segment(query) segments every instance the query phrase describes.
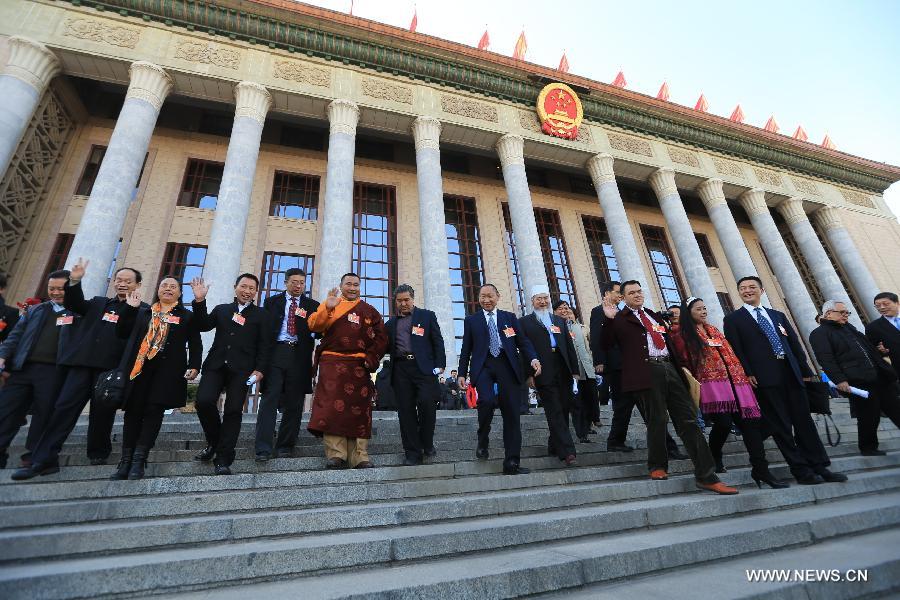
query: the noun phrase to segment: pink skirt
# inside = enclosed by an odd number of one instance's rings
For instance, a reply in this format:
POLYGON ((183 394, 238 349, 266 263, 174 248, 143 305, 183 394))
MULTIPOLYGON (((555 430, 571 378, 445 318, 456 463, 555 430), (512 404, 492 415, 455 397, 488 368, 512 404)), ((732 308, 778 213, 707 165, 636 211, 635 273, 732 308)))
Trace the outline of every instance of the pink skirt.
POLYGON ((740 413, 743 418, 760 418, 760 410, 751 386, 747 384, 735 384, 733 392, 731 381, 725 380, 703 382, 701 385, 700 398, 700 411, 707 414, 728 413, 740 413), (738 393, 736 399, 734 392, 738 393))

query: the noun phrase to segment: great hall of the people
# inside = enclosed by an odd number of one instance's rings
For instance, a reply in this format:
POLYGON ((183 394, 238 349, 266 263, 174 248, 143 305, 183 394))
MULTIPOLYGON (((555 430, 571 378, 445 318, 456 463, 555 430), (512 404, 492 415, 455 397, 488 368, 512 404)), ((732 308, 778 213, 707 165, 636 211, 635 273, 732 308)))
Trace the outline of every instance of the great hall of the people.
MULTIPOLYGON (((9 299, 41 294, 45 275, 82 257, 91 263, 84 285, 89 294, 105 294, 115 265, 141 269, 147 291, 166 273, 189 279, 202 273, 212 284, 211 301, 230 301, 234 277, 244 271, 260 275, 262 299, 281 287, 286 268, 304 267, 313 296, 319 298, 349 269, 362 276, 363 296, 387 315, 393 286, 407 282, 417 290, 417 304, 436 311, 443 328, 461 337, 461 318, 476 307, 478 286, 489 281, 499 288, 502 308, 520 311, 532 286, 543 284, 578 308, 582 319, 599 300, 598 285, 607 280, 640 279, 655 308, 675 303, 689 295, 704 297, 714 324, 740 303, 735 278, 758 273, 773 307, 787 311, 805 338, 824 298, 850 301, 856 324, 872 318, 874 293, 900 290, 900 227, 881 195, 900 175, 900 169, 599 82, 448 41, 285 0, 4 0, 0 5, 0 195, 0 270, 10 273, 9 299)), ((445 336, 451 361, 458 347, 445 336)))

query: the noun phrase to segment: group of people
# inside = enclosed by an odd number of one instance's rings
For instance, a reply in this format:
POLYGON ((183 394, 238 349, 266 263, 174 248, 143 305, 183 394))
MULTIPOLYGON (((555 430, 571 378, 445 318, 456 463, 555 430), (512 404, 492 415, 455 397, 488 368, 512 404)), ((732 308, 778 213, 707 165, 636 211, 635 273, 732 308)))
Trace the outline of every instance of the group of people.
MULTIPOLYGON (((306 394, 314 392, 307 430, 322 439, 327 469, 374 467, 368 453, 377 370, 389 384, 396 402, 405 465, 416 465, 436 455, 434 432, 446 360, 445 342, 435 313, 415 305, 415 289, 403 283, 393 291, 393 317, 388 320, 360 297, 360 276, 348 272, 320 304, 305 294, 306 274, 298 268, 284 273, 285 290, 255 306, 260 281, 248 272, 235 279, 233 302, 207 307, 208 286, 201 277, 189 282, 194 297, 189 310, 182 302, 182 282, 171 276, 161 278, 152 303, 142 301, 140 271, 123 266, 113 274, 114 296, 86 299, 80 284, 89 265, 79 260, 70 270, 51 273, 47 281, 47 301, 27 308, 20 320, 0 309, 0 365, 6 381, 0 393, 0 459, 5 468, 8 446, 30 412, 31 423, 15 481, 58 472, 60 450, 90 400, 87 453, 92 465, 105 464, 112 451, 110 437, 116 410, 124 409, 121 459, 110 479, 141 479, 167 410, 186 406, 187 384, 202 374, 194 403, 207 445, 194 459, 212 464, 215 475, 230 475, 241 427, 244 403, 251 385, 261 389, 254 444, 256 461, 294 455, 306 394), (204 360, 201 332, 216 331, 204 360), (276 434, 277 412, 283 415, 276 434)), ((817 379, 785 314, 762 305, 763 289, 760 279, 752 275, 737 282, 743 306, 725 317, 723 333, 708 322, 704 299, 689 297, 676 311, 657 313, 645 307, 641 283, 634 281, 604 283, 601 304, 591 311, 589 333, 566 301, 552 302, 547 286, 530 289, 531 311, 524 318, 498 308, 501 293, 490 283, 479 288, 479 310, 465 318, 458 369, 451 372, 456 394, 476 397, 478 420, 476 458, 490 458, 489 435, 497 407, 503 420, 504 474, 522 474, 520 417, 529 387, 537 391, 549 430, 547 452, 566 466, 577 465, 576 441, 585 442, 599 418, 598 391, 612 403, 613 415, 607 440, 608 452, 632 452, 625 439, 635 406, 647 425, 648 470, 651 480, 667 479, 669 459, 691 459, 698 488, 721 494, 738 493, 717 478, 726 471, 722 449, 733 426, 740 428, 757 486, 789 487, 770 473, 763 442, 771 434, 798 484, 846 481, 847 476, 833 471, 812 419, 804 386, 817 379), (666 428, 670 419, 688 454, 682 454, 666 428), (712 426, 708 442, 697 422, 701 413, 712 426)), ((839 393, 847 394, 858 421, 860 450, 867 455, 880 455, 876 431, 882 412, 900 427, 897 368, 889 359, 900 354, 900 320, 896 293, 879 293, 874 302, 883 317, 869 324, 865 335, 849 325, 846 305, 828 301, 810 341, 817 359, 839 393)))

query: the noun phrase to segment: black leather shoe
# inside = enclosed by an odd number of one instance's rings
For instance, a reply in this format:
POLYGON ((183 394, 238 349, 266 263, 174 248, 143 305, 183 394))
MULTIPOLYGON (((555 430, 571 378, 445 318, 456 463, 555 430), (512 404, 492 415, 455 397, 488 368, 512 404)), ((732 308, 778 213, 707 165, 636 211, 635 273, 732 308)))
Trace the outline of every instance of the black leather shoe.
POLYGON ((216 465, 214 471, 216 475, 231 475, 232 472, 229 466, 223 465, 216 465))
POLYGON ((95 466, 106 465, 107 463, 107 459, 105 458, 94 457, 89 459, 90 463, 90 465, 95 466))
POLYGON ((824 478, 817 474, 813 473, 802 477, 795 477, 798 484, 805 485, 816 485, 825 483, 824 478))
POLYGON ((60 468, 59 465, 48 465, 46 466, 35 464, 29 467, 25 467, 18 469, 11 474, 11 479, 19 481, 33 478, 39 475, 43 476, 59 472, 60 468))
POLYGON ((215 455, 215 450, 212 446, 208 446, 203 450, 194 456, 194 460, 204 462, 208 462, 212 460, 215 455))
POLYGON ((489 450, 486 448, 478 448, 476 451, 476 458, 480 460, 487 460, 489 457, 489 450))
POLYGON ((123 449, 121 458, 118 464, 117 469, 110 477, 110 480, 124 480, 128 478, 128 475, 131 469, 132 459, 135 450, 133 449, 123 449))
POLYGON ((751 474, 751 477, 758 487, 761 489, 763 483, 764 483, 773 489, 783 489, 791 487, 787 482, 777 479, 769 473, 762 475, 751 474))
POLYGON ((277 451, 275 456, 280 459, 283 458, 293 458, 293 451, 288 449, 281 449, 277 451))
POLYGON ((128 474, 128 480, 139 480, 144 478, 146 464, 149 452, 149 448, 145 447, 135 447, 131 468, 128 474))
POLYGON ((266 452, 261 452, 256 454, 255 461, 259 463, 263 463, 268 461, 271 457, 270 453, 266 452))
POLYGON ((424 457, 427 458, 433 458, 437 455, 437 451, 436 448, 432 447, 431 448, 424 451, 424 457))
POLYGON ((418 457, 413 457, 407 456, 404 458, 403 465, 406 466, 416 466, 422 464, 422 459, 418 457))
POLYGON ((817 474, 827 482, 846 482, 848 479, 848 477, 842 473, 836 473, 826 469, 821 472, 817 474))
POLYGON ((676 449, 668 452, 668 458, 671 460, 685 460, 689 458, 688 455, 676 449))
POLYGON ((885 456, 888 454, 884 451, 878 450, 870 450, 866 451, 861 451, 860 455, 865 456, 885 456))
POLYGON ((518 465, 514 465, 509 467, 504 467, 503 474, 508 475, 515 475, 526 474, 530 473, 530 469, 518 465))
POLYGON ((629 453, 634 451, 634 448, 625 444, 607 444, 607 452, 622 452, 629 453))

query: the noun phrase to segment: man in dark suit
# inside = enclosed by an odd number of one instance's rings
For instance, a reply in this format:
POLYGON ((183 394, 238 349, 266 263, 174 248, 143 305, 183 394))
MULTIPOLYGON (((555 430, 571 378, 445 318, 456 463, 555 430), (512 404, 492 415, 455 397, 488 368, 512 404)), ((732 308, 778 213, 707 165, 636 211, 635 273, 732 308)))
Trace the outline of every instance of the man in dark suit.
POLYGON ((209 445, 194 458, 205 463, 214 459, 215 475, 230 475, 241 425, 243 406, 250 385, 260 382, 267 369, 271 346, 271 328, 267 312, 252 304, 258 290, 258 278, 246 272, 238 276, 235 283, 235 302, 218 305, 208 312, 205 299, 209 288, 200 277, 190 281, 195 298, 191 305, 200 331, 216 330, 213 344, 202 366, 202 378, 197 392, 196 411, 209 445), (225 393, 224 411, 220 419, 217 401, 223 389, 225 393))
POLYGON ((499 404, 503 420, 505 457, 503 470, 505 474, 524 474, 530 471, 520 465, 521 437, 520 421, 522 388, 525 380, 520 353, 533 369, 535 376, 540 375, 541 365, 529 340, 524 336, 517 318, 513 313, 496 309, 500 296, 496 287, 491 284, 484 284, 479 291, 480 310, 466 317, 458 372, 460 389, 465 389, 467 376, 476 389, 478 396, 478 446, 475 457, 483 460, 489 458, 488 443, 491 423, 495 406, 499 404))
POLYGON ((644 299, 640 283, 636 281, 625 281, 621 286, 626 308, 620 312, 611 302, 603 305, 604 314, 612 321, 604 326, 602 333, 604 344, 608 348, 618 344, 622 357, 622 392, 636 394, 639 402, 643 403, 647 422, 648 465, 651 479, 658 480, 667 479, 668 457, 665 444, 667 412, 695 467, 696 487, 721 494, 737 494, 737 490, 722 483, 715 473, 715 463, 706 441, 697 423, 697 413, 688 391, 680 368, 675 361, 675 353, 669 349, 667 331, 659 314, 643 307, 644 299))
POLYGON ((299 434, 305 396, 312 391, 311 384, 312 357, 315 335, 309 331, 306 318, 318 309, 319 303, 304 294, 306 286, 306 273, 298 268, 291 268, 284 273, 286 291, 267 298, 263 307, 269 315, 270 340, 273 345, 269 369, 266 373, 257 415, 255 449, 257 462, 266 462, 274 453, 277 458, 291 457, 299 434), (277 413, 280 408, 282 415, 275 446, 273 442, 277 413))
POLYGON ((565 320, 550 311, 551 300, 548 286, 533 286, 531 297, 533 312, 519 320, 522 331, 534 348, 541 365, 540 373, 529 378, 529 385, 536 388, 542 404, 549 429, 548 454, 557 456, 567 467, 576 464, 576 450, 569 427, 569 418, 574 400, 573 395, 573 382, 578 376, 577 355, 565 320))
POLYGON ((389 340, 388 350, 391 362, 391 385, 395 393, 401 437, 405 455, 404 465, 410 466, 422 464, 423 457, 434 457, 436 453, 433 441, 436 418, 436 404, 440 401, 441 389, 436 376, 443 373, 446 366, 446 356, 444 342, 437 318, 434 312, 416 307, 414 303, 414 289, 406 284, 401 284, 394 290, 393 297, 397 316, 390 319, 385 325, 389 340))
MULTIPOLYGON (((592 309, 590 317, 590 348, 594 364, 595 373, 603 376, 603 388, 612 405, 613 415, 607 441, 607 452, 632 452, 634 448, 626 444, 627 434, 634 408, 637 407, 643 421, 647 421, 642 404, 636 401, 636 395, 622 393, 622 363, 621 352, 616 344, 608 348, 604 347, 602 333, 604 325, 609 321, 604 312, 604 305, 617 306, 622 301, 621 284, 617 280, 601 284, 600 289, 602 303, 592 309)), ((673 460, 687 460, 688 456, 679 451, 677 444, 667 430, 666 435, 666 447, 669 458, 673 460)))
POLYGON ((2 343, 9 335, 19 319, 19 312, 16 307, 7 305, 5 298, 8 279, 6 273, 0 273, 0 343, 2 343))
POLYGON ((724 333, 741 363, 757 397, 765 426, 771 433, 798 483, 808 485, 848 480, 845 475, 828 471, 830 461, 813 422, 804 388, 804 381, 815 381, 815 376, 808 364, 798 337, 783 313, 760 305, 764 291, 761 280, 754 275, 738 280, 738 291, 745 304, 724 318, 724 333))
POLYGON ((874 299, 874 305, 882 316, 866 325, 866 336, 879 350, 883 354, 890 358, 893 368, 900 379, 900 313, 900 305, 897 294, 890 292, 883 292, 876 295, 874 299))
POLYGON ((58 390, 58 368, 56 364, 59 351, 69 343, 69 338, 75 327, 74 314, 63 306, 65 287, 69 275, 68 271, 55 271, 49 275, 47 286, 49 301, 30 307, 26 313, 17 323, 0 347, 0 370, 7 382, 0 392, 0 468, 6 468, 8 456, 7 449, 20 428, 30 408, 32 416, 26 443, 27 452, 22 456, 22 467, 28 467, 31 463, 31 451, 51 414, 58 390))

